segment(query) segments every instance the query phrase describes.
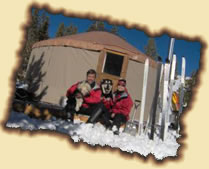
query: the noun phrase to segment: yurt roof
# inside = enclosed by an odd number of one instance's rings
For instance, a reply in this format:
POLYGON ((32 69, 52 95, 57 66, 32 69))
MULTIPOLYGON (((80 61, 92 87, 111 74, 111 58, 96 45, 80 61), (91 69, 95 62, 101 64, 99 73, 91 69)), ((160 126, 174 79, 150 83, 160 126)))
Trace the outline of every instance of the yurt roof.
MULTIPOLYGON (((46 46, 70 46, 74 47, 87 49, 92 50, 98 50, 107 49, 127 54, 131 59, 144 63, 147 56, 141 52, 136 48, 118 36, 112 33, 101 31, 93 31, 89 32, 81 33, 78 34, 66 36, 58 37, 57 38, 40 41, 34 44, 33 47, 34 48, 46 46)), ((154 60, 150 59, 150 64, 155 67, 156 63, 154 60)))

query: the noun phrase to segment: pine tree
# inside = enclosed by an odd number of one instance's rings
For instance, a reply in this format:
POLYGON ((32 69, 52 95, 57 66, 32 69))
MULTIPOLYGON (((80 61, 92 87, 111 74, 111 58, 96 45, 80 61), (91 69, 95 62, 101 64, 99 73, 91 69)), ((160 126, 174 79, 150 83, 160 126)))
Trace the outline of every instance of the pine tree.
POLYGON ((106 31, 105 26, 103 21, 94 21, 89 27, 87 31, 87 32, 94 31, 105 31, 105 29, 106 31))
POLYGON ((105 30, 105 26, 104 23, 105 22, 99 21, 97 23, 97 29, 100 31, 104 31, 105 30))
POLYGON ((27 67, 27 66, 29 59, 30 54, 32 49, 32 45, 36 42, 37 42, 39 38, 38 35, 39 15, 39 11, 38 9, 34 9, 32 13, 31 20, 31 24, 26 29, 26 41, 22 51, 21 50, 21 55, 23 59, 22 64, 17 73, 17 79, 22 81, 23 79, 24 81, 25 74, 27 67))
POLYGON ((149 56, 155 60, 157 60, 158 55, 156 46, 154 38, 150 38, 148 41, 147 45, 143 48, 145 49, 145 54, 149 56))
POLYGON ((61 23, 58 28, 56 33, 56 37, 59 37, 64 36, 65 32, 65 27, 64 23, 61 23))
POLYGON ((34 9, 32 9, 31 19, 31 23, 26 29, 26 41, 22 51, 21 50, 21 55, 23 59, 21 66, 18 71, 17 74, 17 80, 24 80, 29 59, 33 44, 41 40, 47 39, 49 38, 48 33, 49 21, 49 17, 46 17, 45 13, 42 14, 42 16, 40 16, 40 10, 36 8, 34 9))
POLYGON ((188 105, 192 97, 192 90, 196 83, 197 75, 197 71, 194 71, 191 76, 192 77, 186 80, 185 81, 185 88, 184 101, 184 105, 188 105))
POLYGON ((39 37, 38 33, 39 35, 40 16, 39 15, 40 10, 38 9, 34 9, 34 11, 32 15, 32 22, 30 26, 28 28, 28 33, 27 37, 28 39, 26 40, 32 43, 36 42, 37 40, 38 42, 39 37))
POLYGON ((41 23, 39 29, 39 41, 42 40, 48 39, 49 37, 48 33, 49 23, 49 17, 45 15, 45 12, 44 12, 41 17, 41 19, 40 17, 41 23))
POLYGON ((119 30, 117 26, 115 25, 113 25, 110 31, 112 33, 117 35, 119 30))
POLYGON ((94 23, 92 24, 88 27, 87 32, 93 31, 97 30, 96 24, 94 23))
POLYGON ((77 27, 72 24, 69 25, 69 26, 65 28, 64 35, 72 35, 77 33, 78 31, 77 27))

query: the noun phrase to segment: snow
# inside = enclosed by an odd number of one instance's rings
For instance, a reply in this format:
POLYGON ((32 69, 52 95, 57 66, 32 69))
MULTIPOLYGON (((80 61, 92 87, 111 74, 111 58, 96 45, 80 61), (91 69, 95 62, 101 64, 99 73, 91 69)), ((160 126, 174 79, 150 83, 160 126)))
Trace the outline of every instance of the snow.
POLYGON ((72 138, 76 143, 79 139, 89 144, 94 145, 99 145, 103 146, 108 145, 112 147, 113 148, 119 148, 123 151, 125 151, 131 153, 136 152, 144 156, 146 156, 151 153, 155 156, 156 159, 160 160, 166 157, 171 156, 176 156, 177 150, 179 146, 180 145, 176 142, 176 138, 170 133, 164 142, 157 137, 156 136, 154 141, 150 140, 147 135, 136 136, 132 136, 126 133, 121 133, 118 135, 114 135, 112 131, 108 130, 105 129, 102 125, 98 124, 94 125, 90 124, 85 124, 83 123, 78 130, 76 130, 77 135, 72 137, 72 138))
MULTIPOLYGON (((69 135, 73 140, 74 142, 78 142, 82 141, 87 143, 93 146, 97 145, 104 146, 109 146, 113 148, 119 148, 123 151, 131 153, 135 152, 145 157, 152 153, 157 160, 161 160, 167 157, 173 157, 177 155, 177 151, 180 146, 175 139, 179 137, 174 131, 169 131, 164 141, 159 138, 159 128, 155 134, 154 140, 150 140, 146 134, 133 136, 124 132, 120 131, 119 135, 114 135, 112 130, 106 130, 102 125, 98 123, 94 125, 92 124, 85 124, 78 120, 73 123, 64 120, 53 118, 50 120, 46 120, 44 121, 36 119, 33 119, 23 113, 20 113, 12 111, 10 114, 10 117, 6 125, 7 127, 14 128, 20 128, 24 130, 51 130, 69 135)), ((173 86, 172 91, 178 91, 181 84, 181 76, 177 76, 177 78, 173 86)), ((66 98, 63 98, 62 103, 63 107, 66 103, 66 98)), ((27 87, 26 85, 18 84, 20 88, 21 87, 27 87)), ((171 114, 171 110, 169 110, 169 114, 171 114)))
POLYGON ((112 131, 105 129, 102 125, 98 123, 94 125, 92 124, 86 124, 79 121, 75 121, 75 125, 70 122, 54 118, 50 120, 46 120, 44 121, 36 119, 33 119, 22 113, 12 111, 9 119, 6 125, 7 127, 16 128, 20 128, 24 130, 52 130, 66 134, 73 139, 74 142, 82 141, 87 143, 93 146, 96 145, 105 146, 107 145, 113 148, 119 148, 123 151, 127 152, 132 153, 136 152, 145 157, 150 154, 150 153, 154 155, 157 160, 161 160, 167 157, 172 156, 170 157, 176 156, 179 145, 176 141, 175 133, 169 132, 167 138, 163 141, 159 139, 156 134, 154 141, 149 139, 147 135, 133 136, 126 133, 122 132, 118 135, 114 135, 112 131))

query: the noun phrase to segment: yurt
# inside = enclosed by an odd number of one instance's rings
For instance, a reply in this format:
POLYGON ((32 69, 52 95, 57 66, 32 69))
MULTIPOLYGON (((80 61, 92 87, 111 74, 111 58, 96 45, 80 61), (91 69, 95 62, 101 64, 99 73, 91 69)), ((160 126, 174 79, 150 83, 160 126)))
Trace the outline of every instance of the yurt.
MULTIPOLYGON (((100 31, 91 31, 93 32, 88 32, 41 41, 34 44, 30 57, 26 76, 30 85, 30 89, 37 94, 41 96, 41 101, 53 104, 59 104, 62 97, 65 96, 67 90, 72 84, 85 79, 87 69, 94 69, 98 72, 97 78, 97 82, 104 78, 108 78, 112 79, 115 86, 117 78, 124 77, 127 81, 127 88, 133 100, 141 100, 143 83, 144 65, 147 56, 120 37, 112 33, 100 31)), ((147 89, 144 120, 146 121, 152 105, 155 89, 155 85, 157 73, 157 63, 153 60, 149 58, 149 72, 147 89)), ((139 119, 140 107, 139 108, 134 119, 139 119)))

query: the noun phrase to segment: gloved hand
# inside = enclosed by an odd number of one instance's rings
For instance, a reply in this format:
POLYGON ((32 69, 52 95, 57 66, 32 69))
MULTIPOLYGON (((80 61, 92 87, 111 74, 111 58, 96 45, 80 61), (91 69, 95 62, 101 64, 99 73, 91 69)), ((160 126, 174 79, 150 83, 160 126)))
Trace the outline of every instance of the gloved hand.
POLYGON ((114 118, 115 116, 115 114, 113 112, 111 115, 111 118, 114 118))

